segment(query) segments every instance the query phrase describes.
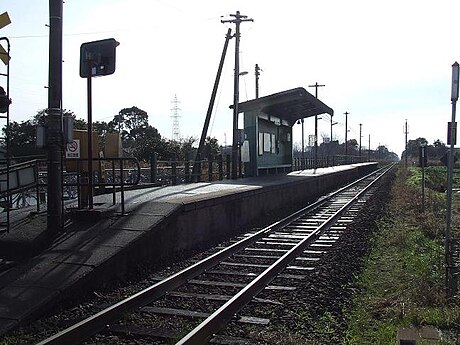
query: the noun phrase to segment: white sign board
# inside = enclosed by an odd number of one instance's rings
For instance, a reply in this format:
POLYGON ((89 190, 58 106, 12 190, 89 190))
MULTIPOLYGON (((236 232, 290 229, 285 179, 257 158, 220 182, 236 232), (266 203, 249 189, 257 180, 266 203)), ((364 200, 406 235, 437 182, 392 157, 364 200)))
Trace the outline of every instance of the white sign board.
POLYGON ((242 145, 241 148, 241 161, 245 163, 250 162, 249 144, 249 141, 247 140, 245 140, 242 145))
POLYGON ((66 154, 66 158, 80 158, 80 141, 79 139, 75 139, 71 142, 67 144, 65 154, 66 154))

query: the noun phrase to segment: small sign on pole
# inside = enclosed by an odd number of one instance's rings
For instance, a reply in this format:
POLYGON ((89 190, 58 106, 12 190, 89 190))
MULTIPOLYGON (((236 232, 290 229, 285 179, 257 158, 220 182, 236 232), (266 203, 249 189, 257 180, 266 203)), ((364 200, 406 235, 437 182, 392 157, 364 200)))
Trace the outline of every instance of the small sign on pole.
POLYGON ((451 100, 452 102, 456 102, 458 100, 459 94, 459 65, 456 61, 452 66, 452 83, 451 88, 452 86, 451 95, 451 100))
POLYGON ((67 144, 65 154, 66 154, 66 158, 80 158, 80 140, 78 139, 74 139, 69 143, 67 144))
POLYGON ((454 146, 455 144, 456 146, 457 128, 457 123, 455 122, 448 122, 448 128, 447 139, 447 143, 449 146, 452 142, 454 146), (453 134, 453 138, 452 136, 453 134))

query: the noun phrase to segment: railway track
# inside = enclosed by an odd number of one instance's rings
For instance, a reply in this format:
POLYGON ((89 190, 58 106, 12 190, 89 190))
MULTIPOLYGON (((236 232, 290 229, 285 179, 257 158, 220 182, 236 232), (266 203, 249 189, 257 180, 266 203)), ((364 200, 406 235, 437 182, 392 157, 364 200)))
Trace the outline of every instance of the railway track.
POLYGON ((288 294, 295 290, 295 281, 301 281, 315 270, 323 255, 328 252, 346 231, 348 226, 358 215, 362 207, 375 191, 381 179, 392 167, 385 167, 335 192, 323 197, 316 202, 263 229, 245 234, 227 245, 217 247, 208 257, 169 277, 158 277, 153 285, 42 341, 38 344, 79 344, 88 339, 88 343, 104 343, 104 337, 115 335, 123 338, 150 339, 145 343, 162 344, 166 343, 187 344, 203 344, 208 342, 220 344, 245 343, 245 339, 238 338, 231 332, 221 332, 226 327, 237 327, 244 324, 262 326, 270 323, 270 318, 263 315, 264 306, 281 304, 274 298, 270 297, 271 292, 288 294))

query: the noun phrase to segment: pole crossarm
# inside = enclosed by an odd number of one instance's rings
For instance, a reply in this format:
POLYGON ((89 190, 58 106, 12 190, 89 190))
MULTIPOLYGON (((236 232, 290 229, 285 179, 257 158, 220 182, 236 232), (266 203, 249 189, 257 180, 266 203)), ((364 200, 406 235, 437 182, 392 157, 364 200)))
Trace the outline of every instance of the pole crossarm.
POLYGON ((236 11, 236 14, 230 14, 229 16, 233 17, 236 19, 225 20, 221 20, 221 23, 233 23, 238 25, 242 22, 250 21, 253 22, 254 20, 250 18, 248 19, 246 15, 241 15, 239 11, 236 11))
POLYGON ((323 84, 318 84, 318 82, 314 82, 316 83, 313 85, 308 85, 308 87, 314 87, 315 89, 315 97, 318 98, 318 89, 319 87, 323 87, 327 86, 323 84))

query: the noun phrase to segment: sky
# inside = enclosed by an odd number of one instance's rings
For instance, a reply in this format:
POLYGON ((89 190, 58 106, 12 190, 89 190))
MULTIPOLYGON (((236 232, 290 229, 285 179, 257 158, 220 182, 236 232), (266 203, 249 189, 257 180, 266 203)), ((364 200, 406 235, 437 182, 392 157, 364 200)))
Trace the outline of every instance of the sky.
MULTIPOLYGON (((345 135, 345 112, 348 112, 348 139, 359 139, 361 123, 362 147, 375 149, 382 144, 399 156, 404 149, 406 120, 409 140, 425 137, 430 144, 439 139, 446 143, 447 122, 451 120, 451 95, 452 64, 460 59, 460 1, 456 0, 321 0, 286 0, 282 2, 261 0, 65 0, 63 11, 63 108, 74 112, 78 118, 87 119, 87 82, 79 76, 80 47, 82 43, 114 37, 118 42, 115 74, 93 79, 93 120, 109 122, 121 109, 135 106, 146 111, 151 125, 165 138, 173 137, 173 99, 177 95, 180 136, 200 138, 227 30, 235 31, 235 25, 222 23, 237 11, 255 21, 241 23, 240 70, 249 72, 240 78, 240 102, 255 98, 254 64, 260 65, 259 94, 264 96, 302 86, 314 95, 315 89, 308 86, 317 83, 326 85, 318 89, 318 98, 334 110, 333 139, 343 142, 345 135)), ((49 7, 48 0, 1 0, 0 13, 7 11, 12 22, 0 30, 0 36, 7 36, 11 44, 10 78, 11 120, 20 122, 30 120, 38 111, 47 108, 49 7)), ((235 39, 230 42, 208 134, 218 139, 221 144, 231 144, 232 128, 233 79, 235 39)), ((321 115, 318 123, 319 143, 330 134, 330 115, 321 115)), ((304 123, 306 138, 314 133, 314 118, 307 118, 304 123)), ((301 146, 301 125, 294 125, 293 142, 301 146)), ((6 69, 0 64, 0 73, 6 69)))

